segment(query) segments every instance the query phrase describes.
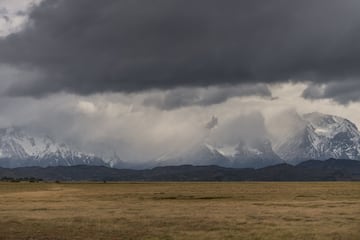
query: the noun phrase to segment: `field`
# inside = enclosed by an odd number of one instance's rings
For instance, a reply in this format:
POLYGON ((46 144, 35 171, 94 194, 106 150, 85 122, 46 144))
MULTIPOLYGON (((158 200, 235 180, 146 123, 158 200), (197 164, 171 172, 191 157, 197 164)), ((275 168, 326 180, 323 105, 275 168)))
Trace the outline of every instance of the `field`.
POLYGON ((52 239, 150 239, 266 239, 333 239, 356 240, 360 239, 360 182, 327 182, 325 183, 105 183, 0 183, 0 239, 31 239, 35 240, 52 239))

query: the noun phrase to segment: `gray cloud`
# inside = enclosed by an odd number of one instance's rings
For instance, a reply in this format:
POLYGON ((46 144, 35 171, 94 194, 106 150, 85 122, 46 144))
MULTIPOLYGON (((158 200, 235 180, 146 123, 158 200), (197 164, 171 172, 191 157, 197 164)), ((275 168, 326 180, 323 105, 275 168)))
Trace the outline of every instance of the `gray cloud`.
POLYGON ((222 122, 212 133, 210 137, 209 141, 216 145, 220 143, 228 145, 236 145, 242 142, 251 142, 260 139, 265 139, 268 135, 267 129, 266 129, 263 115, 259 112, 252 112, 247 114, 238 114, 232 118, 222 122))
MULTIPOLYGON (((224 153, 225 155, 229 155, 236 156, 237 151, 241 152, 245 149, 262 149, 266 151, 266 145, 271 144, 269 141, 269 137, 267 129, 265 125, 265 119, 262 113, 256 111, 249 113, 243 113, 236 115, 231 118, 222 120, 215 129, 212 129, 206 141, 209 144, 218 148, 220 152, 224 153)), ((246 157, 240 160, 242 161, 246 161, 246 157)), ((256 165, 256 163, 254 162, 251 164, 256 165)))
POLYGON ((348 77, 355 77, 359 75, 360 48, 358 43, 360 39, 360 4, 358 0, 310 0, 296 1, 274 0, 262 1, 254 0, 234 1, 196 0, 188 2, 178 0, 164 1, 126 1, 109 0, 105 1, 91 0, 46 0, 31 11, 29 25, 22 31, 11 35, 0 41, 0 62, 14 65, 24 70, 38 71, 42 73, 37 79, 23 83, 14 83, 8 94, 38 96, 60 91, 64 91, 85 94, 110 91, 130 92, 151 89, 166 89, 178 87, 265 82, 277 82, 305 78, 314 82, 321 82, 348 77))
POLYGON ((179 88, 172 90, 167 91, 162 94, 152 95, 144 99, 144 106, 150 106, 155 107, 164 110, 171 110, 183 107, 192 106, 208 106, 222 103, 231 98, 236 97, 252 96, 254 95, 263 97, 267 97, 271 98, 272 95, 270 89, 266 85, 262 84, 256 84, 252 85, 246 85, 227 87, 210 87, 205 89, 203 88, 179 88))
POLYGON ((313 99, 311 100, 322 99, 331 99, 341 104, 349 104, 350 102, 359 101, 360 99, 360 83, 358 79, 346 80, 336 82, 332 82, 325 84, 309 84, 307 88, 303 91, 302 96, 307 99, 313 99))
POLYGON ((302 93, 302 97, 304 97, 306 99, 317 99, 324 98, 324 94, 325 86, 323 85, 316 84, 310 83, 302 93))
POLYGON ((0 15, 4 15, 8 14, 8 12, 6 8, 0 8, 0 15))
POLYGON ((0 21, 1 19, 7 23, 11 20, 10 19, 8 15, 8 12, 6 8, 0 8, 0 21))
POLYGON ((209 122, 205 125, 205 128, 210 130, 214 128, 218 125, 219 122, 217 117, 213 116, 212 117, 209 122))
POLYGON ((94 153, 98 155, 108 157, 116 152, 124 160, 138 162, 152 159, 157 157, 165 151, 181 149, 200 141, 204 138, 208 131, 204 126, 209 117, 209 113, 197 114, 190 110, 166 112, 163 116, 162 111, 151 108, 144 108, 141 103, 143 96, 123 96, 116 94, 93 95, 85 97, 67 94, 55 94, 46 98, 8 97, 0 97, 0 128, 13 127, 23 127, 37 135, 49 135, 60 142, 64 142, 73 147, 85 152, 94 153), (133 104, 131 112, 129 101, 133 104))

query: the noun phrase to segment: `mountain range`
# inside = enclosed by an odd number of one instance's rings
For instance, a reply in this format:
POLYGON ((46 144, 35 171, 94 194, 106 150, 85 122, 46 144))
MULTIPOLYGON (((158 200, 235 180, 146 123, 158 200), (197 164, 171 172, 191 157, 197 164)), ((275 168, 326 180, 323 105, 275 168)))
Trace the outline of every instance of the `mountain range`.
POLYGON ((176 157, 167 155, 157 159, 157 163, 162 166, 169 165, 175 164, 173 163, 202 165, 213 164, 226 167, 241 168, 251 167, 260 168, 280 163, 296 164, 310 159, 323 160, 332 158, 337 159, 341 159, 360 160, 360 133, 355 124, 348 120, 337 116, 323 114, 315 112, 296 117, 294 126, 282 136, 271 139, 271 136, 265 136, 262 138, 249 141, 240 140, 238 144, 228 146, 223 144, 211 145, 207 143, 200 144, 185 152, 178 153, 176 157))
MULTIPOLYGON (((163 155, 146 163, 142 164, 143 168, 174 165, 216 165, 229 168, 261 168, 272 165, 281 164, 296 164, 310 159, 323 160, 332 158, 339 159, 360 160, 360 133, 355 124, 348 120, 340 117, 315 112, 296 117, 296 126, 277 138, 273 138, 269 135, 261 138, 249 140, 239 140, 238 144, 228 145, 221 143, 211 144, 205 141, 197 144, 187 149, 175 152, 170 152, 163 155)), ((110 159, 103 159, 93 153, 86 153, 76 150, 70 146, 59 142, 48 136, 36 136, 21 128, 5 128, 0 130, 0 167, 9 168, 36 166, 44 167, 53 166, 72 166, 81 165, 104 166, 119 168, 141 168, 141 166, 122 161, 117 155, 110 159)))

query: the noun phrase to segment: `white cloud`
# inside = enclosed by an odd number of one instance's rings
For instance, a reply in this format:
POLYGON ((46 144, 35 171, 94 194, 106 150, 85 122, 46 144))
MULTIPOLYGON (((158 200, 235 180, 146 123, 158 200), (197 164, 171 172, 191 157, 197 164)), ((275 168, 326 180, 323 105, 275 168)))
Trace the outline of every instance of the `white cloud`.
POLYGON ((97 108, 92 102, 88 101, 86 101, 82 100, 78 102, 78 108, 80 112, 88 114, 92 114, 97 112, 97 108))

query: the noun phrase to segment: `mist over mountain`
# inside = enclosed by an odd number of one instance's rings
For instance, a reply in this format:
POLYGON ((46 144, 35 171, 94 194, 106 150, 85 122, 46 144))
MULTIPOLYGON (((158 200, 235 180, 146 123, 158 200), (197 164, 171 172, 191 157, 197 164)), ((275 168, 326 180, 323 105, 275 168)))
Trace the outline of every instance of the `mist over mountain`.
POLYGON ((208 143, 204 143, 196 146, 183 152, 179 152, 171 154, 166 154, 155 160, 152 166, 158 166, 181 165, 187 164, 196 165, 215 165, 233 168, 258 168, 276 164, 285 163, 272 149, 271 142, 267 139, 259 139, 255 141, 247 142, 242 140, 241 139, 237 145, 212 145, 208 143))
MULTIPOLYGON (((323 160, 332 158, 337 159, 343 159, 360 160, 360 133, 355 124, 345 118, 315 112, 303 115, 295 114, 289 114, 276 117, 283 118, 287 121, 281 122, 284 131, 278 131, 276 136, 266 129, 264 121, 259 115, 250 115, 246 118, 238 118, 222 127, 221 122, 214 124, 209 128, 207 122, 208 135, 201 139, 188 144, 186 148, 169 149, 158 157, 139 162, 131 162, 121 156, 121 152, 110 152, 102 155, 91 152, 80 151, 71 145, 60 143, 51 137, 32 133, 25 128, 8 128, 0 129, 0 167, 10 168, 32 166, 39 166, 43 167, 52 166, 99 165, 117 168, 131 168, 140 169, 173 165, 215 165, 233 168, 259 168, 282 163, 296 164, 310 159, 323 160)), ((271 127, 273 123, 269 123, 267 128, 271 127)), ((213 123, 215 118, 211 118, 213 123)), ((280 119, 275 119, 278 123, 280 119)))
MULTIPOLYGON (((162 156, 162 165, 168 165, 189 164, 202 165, 213 164, 226 167, 234 167, 238 168, 249 167, 259 168, 271 165, 283 163, 296 164, 310 159, 323 160, 332 158, 337 159, 343 159, 360 160, 360 133, 355 124, 346 119, 336 116, 315 112, 307 114, 301 115, 295 113, 284 113, 287 115, 280 115, 276 117, 275 121, 282 129, 273 136, 269 130, 262 130, 264 135, 258 134, 246 134, 242 135, 238 129, 233 130, 240 133, 236 139, 230 132, 228 137, 233 138, 230 142, 220 138, 220 141, 212 136, 210 137, 212 144, 206 143, 198 147, 196 151, 192 151, 184 153, 179 158, 169 157, 165 160, 166 156, 162 156)), ((269 124, 270 129, 275 124, 269 124)))

